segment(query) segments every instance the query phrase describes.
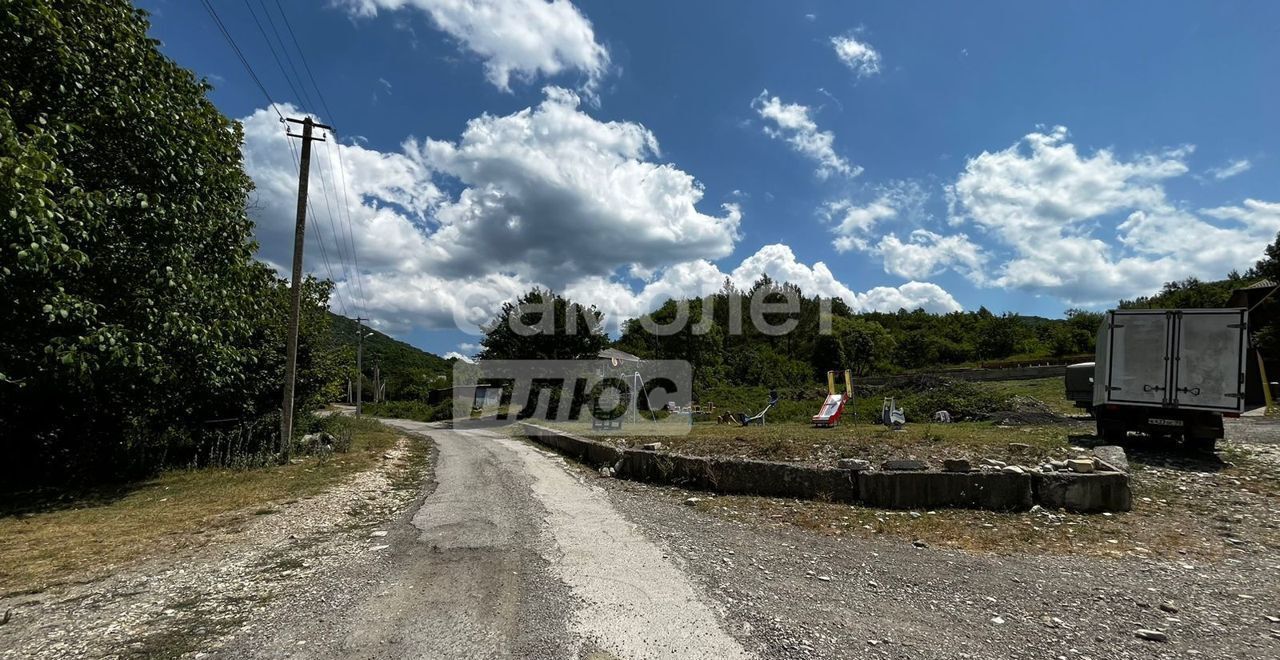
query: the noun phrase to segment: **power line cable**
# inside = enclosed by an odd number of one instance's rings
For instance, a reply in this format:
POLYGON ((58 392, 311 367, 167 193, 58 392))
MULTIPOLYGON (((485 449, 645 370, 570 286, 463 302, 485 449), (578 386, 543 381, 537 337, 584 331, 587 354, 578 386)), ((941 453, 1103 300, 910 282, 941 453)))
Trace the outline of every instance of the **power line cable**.
MULTIPOLYGON (((330 280, 336 282, 328 255, 324 244, 322 232, 318 232, 316 238, 321 251, 321 255, 324 266, 330 280)), ((342 291, 335 286, 334 291, 338 299, 339 306, 343 313, 344 317, 349 316, 348 307, 342 293, 342 291)), ((301 168, 296 149, 292 142, 289 142, 290 152, 294 163, 295 171, 299 173, 301 168)), ((321 217, 316 213, 315 208, 310 199, 307 202, 308 211, 313 218, 321 217)))
MULTIPOLYGON (((334 215, 329 193, 329 187, 333 178, 331 174, 325 176, 330 168, 326 167, 329 160, 329 151, 328 142, 325 141, 324 158, 318 158, 321 187, 325 200, 325 206, 327 213, 327 219, 331 235, 335 244, 338 248, 341 257, 341 243, 338 238, 338 233, 335 227, 338 223, 334 222, 334 215)), ((343 262, 344 276, 351 280, 351 275, 345 270, 347 263, 343 262)), ((334 197, 338 196, 335 189, 334 197)))
MULTIPOLYGON (((260 5, 270 24, 280 46, 280 52, 276 48, 249 0, 244 0, 245 6, 268 47, 277 66, 296 98, 312 107, 314 103, 306 92, 304 84, 301 90, 293 84, 293 77, 298 77, 286 47, 265 5, 260 5), (280 57, 281 50, 295 74, 291 77, 280 57)), ((308 199, 308 205, 314 218, 324 218, 330 225, 330 234, 334 236, 334 247, 337 252, 336 256, 342 271, 344 279, 351 279, 346 267, 348 260, 343 253, 343 244, 337 240, 333 224, 332 202, 330 201, 329 184, 321 175, 321 188, 326 201, 327 217, 317 215, 308 199)), ((330 279, 336 281, 324 242, 323 231, 318 231, 316 237, 321 249, 321 255, 330 279)), ((296 169, 300 168, 296 153, 291 142, 291 149, 296 169)), ((339 303, 345 310, 345 304, 339 294, 339 303)))
MULTIPOLYGON (((363 276, 359 266, 358 255, 354 242, 354 232, 347 192, 348 187, 343 150, 340 143, 337 148, 339 164, 339 172, 342 183, 342 206, 346 220, 346 237, 348 241, 358 288, 367 313, 367 299, 362 282, 363 276)), ((327 104, 327 100, 316 81, 315 77, 290 21, 279 0, 272 0, 284 24, 313 89, 320 101, 321 107, 329 118, 336 123, 336 117, 327 104)), ((337 132, 332 130, 334 141, 338 139, 337 132)), ((264 6, 264 12, 269 13, 264 6)))
POLYGON ((281 123, 285 121, 284 117, 260 79, 213 7, 209 0, 200 0, 212 20, 236 55, 251 78, 267 100, 268 104, 277 115, 281 123))
POLYGON ((306 101, 306 97, 299 92, 292 79, 281 61, 276 49, 253 8, 249 0, 244 0, 245 6, 267 45, 270 52, 277 66, 294 96, 301 103, 306 101))

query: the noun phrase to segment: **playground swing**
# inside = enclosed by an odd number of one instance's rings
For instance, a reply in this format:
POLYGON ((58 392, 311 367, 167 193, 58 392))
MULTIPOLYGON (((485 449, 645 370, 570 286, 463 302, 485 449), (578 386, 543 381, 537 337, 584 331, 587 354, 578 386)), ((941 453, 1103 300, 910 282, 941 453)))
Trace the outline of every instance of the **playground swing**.
POLYGON ((779 402, 779 396, 776 389, 771 389, 769 394, 770 398, 765 408, 760 412, 753 416, 748 416, 745 412, 740 414, 740 424, 745 427, 753 424, 757 424, 763 426, 765 423, 765 416, 769 411, 773 407, 779 402))
POLYGON ((812 417, 812 423, 814 427, 825 428, 831 428, 837 425, 842 415, 844 407, 854 397, 851 383, 851 370, 843 371, 845 389, 844 393, 836 393, 836 387, 835 376, 837 372, 832 370, 827 372, 828 394, 818 414, 812 417))
MULTIPOLYGON (((643 394, 651 421, 657 422, 656 414, 653 410, 647 391, 644 386, 645 380, 638 369, 633 374, 623 374, 622 378, 630 382, 630 402, 628 407, 630 411, 631 422, 636 423, 638 415, 638 397, 643 394)), ((596 417, 593 410, 592 419, 592 429, 597 431, 602 430, 621 430, 625 415, 615 418, 608 419, 596 417)), ((613 366, 618 366, 618 362, 615 358, 613 366)))

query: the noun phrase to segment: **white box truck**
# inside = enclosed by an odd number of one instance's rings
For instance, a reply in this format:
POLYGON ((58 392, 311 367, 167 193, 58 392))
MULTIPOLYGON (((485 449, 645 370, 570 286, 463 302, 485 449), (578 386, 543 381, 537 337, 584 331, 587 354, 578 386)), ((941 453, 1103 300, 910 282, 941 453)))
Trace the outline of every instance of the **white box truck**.
POLYGON ((1098 333, 1093 383, 1093 411, 1096 417, 1098 436, 1112 442, 1123 440, 1130 430, 1155 437, 1180 438, 1190 447, 1210 451, 1223 435, 1223 415, 1240 415, 1245 402, 1246 310, 1238 308, 1169 310, 1125 309, 1107 312, 1098 333))

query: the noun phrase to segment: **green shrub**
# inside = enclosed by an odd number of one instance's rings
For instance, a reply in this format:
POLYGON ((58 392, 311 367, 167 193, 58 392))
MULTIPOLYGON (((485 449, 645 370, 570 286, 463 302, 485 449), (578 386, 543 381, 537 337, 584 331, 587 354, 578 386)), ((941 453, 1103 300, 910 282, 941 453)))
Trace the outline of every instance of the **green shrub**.
POLYGON ((366 404, 362 408, 365 414, 377 417, 385 417, 427 422, 442 421, 451 419, 453 415, 453 408, 452 401, 444 401, 434 405, 419 401, 388 401, 376 403, 366 404))

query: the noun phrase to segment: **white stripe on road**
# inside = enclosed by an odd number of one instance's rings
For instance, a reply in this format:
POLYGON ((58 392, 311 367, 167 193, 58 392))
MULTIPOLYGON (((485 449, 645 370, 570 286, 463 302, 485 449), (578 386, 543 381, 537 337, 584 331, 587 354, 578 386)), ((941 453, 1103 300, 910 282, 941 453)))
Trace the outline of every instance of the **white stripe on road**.
POLYGON ((504 438, 497 440, 523 458, 528 473, 533 477, 533 493, 549 513, 545 525, 559 554, 548 558, 553 571, 584 604, 571 619, 571 631, 619 658, 705 658, 730 659, 751 657, 736 641, 721 628, 716 615, 700 600, 686 575, 663 556, 662 550, 642 535, 633 525, 625 520, 600 492, 582 483, 567 471, 562 459, 551 457, 524 443, 504 438))

